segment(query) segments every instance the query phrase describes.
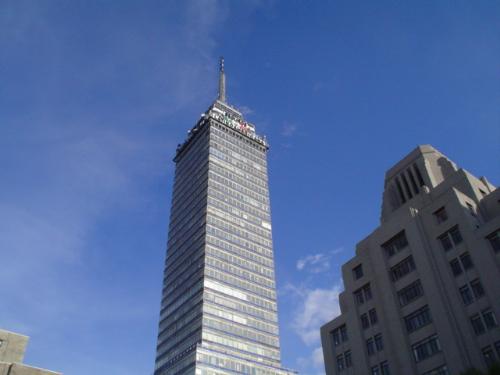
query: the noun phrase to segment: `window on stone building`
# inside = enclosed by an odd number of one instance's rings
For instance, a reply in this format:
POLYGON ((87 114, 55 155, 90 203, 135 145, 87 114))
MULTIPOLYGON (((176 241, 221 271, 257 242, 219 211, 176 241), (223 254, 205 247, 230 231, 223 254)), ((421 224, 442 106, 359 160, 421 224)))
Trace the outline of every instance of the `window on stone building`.
POLYGON ((412 346, 412 350, 414 357, 415 362, 419 362, 436 354, 441 351, 440 344, 437 335, 433 335, 413 345, 412 346))
POLYGON ((380 363, 381 375, 390 375, 390 373, 388 361, 384 361, 380 363))
POLYGON ((429 371, 423 374, 424 375, 449 375, 449 373, 448 369, 446 365, 442 365, 429 371))
POLYGON ((373 325, 377 323, 378 322, 378 318, 377 313, 375 308, 372 309, 368 311, 371 325, 373 325))
POLYGON ((377 350, 378 351, 382 351, 384 347, 382 336, 381 334, 378 334, 374 336, 375 345, 377 350))
POLYGON ((461 266, 459 260, 455 258, 456 259, 454 259, 450 261, 450 265, 453 275, 456 276, 460 275, 463 271, 461 266))
POLYGON ((490 366, 494 363, 495 363, 495 355, 491 346, 488 346, 482 349, 482 351, 483 357, 487 366, 489 367, 490 366))
POLYGON ((496 231, 487 236, 488 241, 489 241, 491 246, 495 252, 496 253, 500 253, 500 230, 496 230, 496 231))
POLYGON ((363 271, 362 264, 359 265, 353 268, 353 274, 355 280, 360 279, 363 275, 363 271))
POLYGON ((443 222, 447 220, 448 218, 448 216, 445 208, 444 206, 442 207, 433 213, 434 217, 435 217, 438 224, 443 222))
POLYGON ((473 302, 473 297, 470 289, 468 285, 467 284, 463 286, 459 288, 459 289, 463 303, 466 305, 467 305, 473 302))
POLYGON ((479 279, 477 278, 470 282, 471 288, 476 299, 480 298, 481 297, 485 294, 484 289, 479 279))
POLYGON ((365 313, 361 315, 361 324, 363 329, 365 329, 369 328, 370 325, 368 315, 369 314, 365 313))
POLYGON ((481 314, 483 318, 486 328, 491 329, 497 327, 498 325, 495 314, 491 308, 490 308, 483 310, 481 314))
POLYGON ((402 278, 408 274, 415 269, 415 264, 412 256, 410 254, 410 256, 406 258, 392 267, 391 266, 390 272, 391 278, 394 282, 402 278))
POLYGON ((366 346, 367 352, 369 356, 373 355, 375 353, 375 349, 374 342, 373 338, 370 337, 370 338, 366 340, 366 346))
POLYGON ((441 243, 441 245, 445 251, 449 251, 451 249, 455 246, 461 243, 463 240, 462 236, 459 230, 458 226, 455 226, 438 237, 438 238, 441 243))
POLYGON ((474 267, 470 254, 467 252, 466 252, 461 255, 460 256, 460 260, 465 271, 474 267))
POLYGON ((352 367, 352 358, 351 351, 349 350, 344 353, 345 367, 347 368, 352 367))
POLYGON ((331 332, 332 337, 334 346, 336 346, 348 340, 346 325, 345 324, 335 329, 331 332))
POLYGON ((485 333, 485 327, 480 315, 481 314, 474 314, 470 319, 473 329, 476 335, 480 335, 484 333, 485 333))
POLYGON ((418 298, 423 295, 423 289, 420 280, 416 280, 416 281, 405 287, 399 291, 398 292, 398 298, 401 306, 404 306, 417 299, 418 298))
POLYGON ((385 250, 387 257, 390 257, 397 253, 403 249, 407 246, 408 246, 408 242, 405 233, 404 229, 389 240, 382 244, 382 248, 385 250))
POLYGON ((345 366, 344 360, 344 356, 343 354, 339 354, 338 356, 337 354, 336 360, 337 366, 337 370, 340 371, 344 370, 345 366))
POLYGON ((361 305, 372 298, 372 295, 370 283, 369 283, 364 285, 364 286, 353 292, 354 298, 357 304, 361 305))
POLYGON ((406 316, 404 319, 407 331, 412 332, 431 323, 431 317, 429 309, 427 305, 425 305, 412 313, 406 316))

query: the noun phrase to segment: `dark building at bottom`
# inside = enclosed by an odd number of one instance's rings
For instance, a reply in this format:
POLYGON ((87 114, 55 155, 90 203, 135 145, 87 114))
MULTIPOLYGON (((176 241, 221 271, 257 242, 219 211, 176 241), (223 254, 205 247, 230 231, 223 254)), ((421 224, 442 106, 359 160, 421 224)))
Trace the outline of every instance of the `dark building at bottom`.
POLYGON ((484 371, 495 361, 500 360, 500 329, 498 325, 500 314, 500 192, 484 178, 477 178, 455 164, 431 146, 425 145, 414 150, 386 173, 382 207, 381 224, 374 232, 357 244, 355 257, 342 266, 342 272, 345 289, 339 296, 341 315, 321 328, 322 343, 327 375, 339 374, 374 375, 457 375, 471 366, 484 371))

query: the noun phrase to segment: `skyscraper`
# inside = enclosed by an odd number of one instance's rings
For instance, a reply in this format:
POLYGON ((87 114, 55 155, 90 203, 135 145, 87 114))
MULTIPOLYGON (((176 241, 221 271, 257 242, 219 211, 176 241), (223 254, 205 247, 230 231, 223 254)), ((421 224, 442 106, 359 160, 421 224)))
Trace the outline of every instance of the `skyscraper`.
POLYGON ((174 160, 176 164, 164 277, 156 360, 155 375, 193 374, 202 375, 237 374, 270 375, 282 375, 291 373, 281 368, 276 296, 266 155, 268 148, 267 140, 257 134, 253 125, 245 121, 241 113, 226 102, 224 64, 221 58, 218 97, 189 132, 186 141, 178 146, 174 160))
POLYGON ((355 257, 342 266, 345 291, 339 295, 341 315, 321 328, 322 343, 327 375, 349 375, 455 375, 470 367, 484 370, 496 360, 500 360, 500 240, 500 191, 483 177, 477 178, 451 161, 431 146, 425 145, 418 147, 386 173, 382 207, 381 225, 357 245, 355 257))

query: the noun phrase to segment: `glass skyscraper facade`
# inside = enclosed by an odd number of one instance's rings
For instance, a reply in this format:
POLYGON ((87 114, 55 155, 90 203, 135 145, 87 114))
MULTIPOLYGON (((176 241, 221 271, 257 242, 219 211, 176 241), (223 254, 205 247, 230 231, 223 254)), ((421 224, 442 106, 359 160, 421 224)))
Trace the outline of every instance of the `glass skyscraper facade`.
POLYGON ((282 375, 293 373, 281 367, 268 183, 266 154, 268 149, 267 141, 255 132, 255 127, 244 120, 241 113, 226 103, 224 70, 221 62, 219 97, 189 132, 187 140, 178 147, 174 161, 176 165, 164 278, 156 361, 155 375, 178 374, 217 375, 222 374, 282 375))

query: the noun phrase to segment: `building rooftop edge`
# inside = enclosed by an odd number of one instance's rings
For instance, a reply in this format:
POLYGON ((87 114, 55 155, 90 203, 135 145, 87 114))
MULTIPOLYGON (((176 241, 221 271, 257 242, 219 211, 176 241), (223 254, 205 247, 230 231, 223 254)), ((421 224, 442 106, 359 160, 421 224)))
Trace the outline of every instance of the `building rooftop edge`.
POLYGON ((385 180, 387 180, 394 176, 398 174, 403 167, 410 161, 415 159, 419 156, 428 153, 436 153, 445 156, 441 152, 431 145, 429 144, 421 144, 416 147, 393 165, 385 172, 385 180))
POLYGON ((26 335, 11 331, 5 329, 1 329, 0 327, 0 332, 4 332, 9 334, 13 334, 13 335, 25 337, 29 339, 31 337, 27 335, 26 335))

